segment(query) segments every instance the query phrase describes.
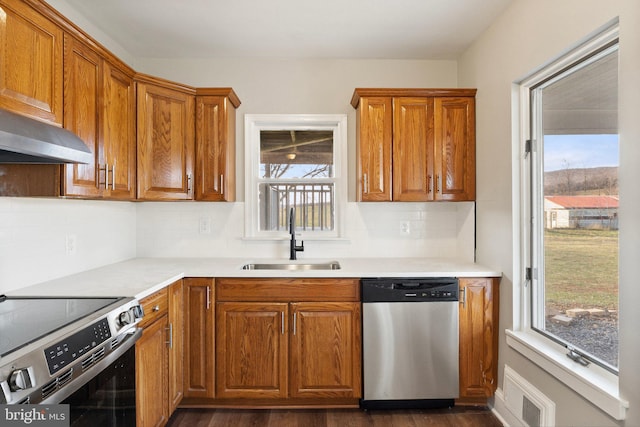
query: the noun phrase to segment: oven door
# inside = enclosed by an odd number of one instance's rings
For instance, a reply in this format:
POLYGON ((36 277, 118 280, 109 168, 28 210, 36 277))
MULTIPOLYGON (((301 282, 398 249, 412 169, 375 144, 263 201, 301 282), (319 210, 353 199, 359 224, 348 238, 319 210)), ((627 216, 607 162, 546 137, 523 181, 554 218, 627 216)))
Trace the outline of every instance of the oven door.
POLYGON ((136 422, 135 354, 135 344, 136 338, 127 343, 128 348, 90 380, 67 397, 61 403, 70 405, 70 427, 88 426, 93 427, 124 427, 135 426, 136 422))

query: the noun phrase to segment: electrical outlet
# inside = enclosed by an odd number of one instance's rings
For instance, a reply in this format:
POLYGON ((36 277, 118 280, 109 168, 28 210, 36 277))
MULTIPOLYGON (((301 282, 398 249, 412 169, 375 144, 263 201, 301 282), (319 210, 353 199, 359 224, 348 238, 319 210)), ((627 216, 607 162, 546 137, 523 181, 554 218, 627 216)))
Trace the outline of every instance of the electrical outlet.
POLYGON ((75 255, 77 252, 77 236, 73 234, 69 235, 66 235, 65 240, 65 251, 67 255, 75 255))
POLYGON ((199 221, 199 233, 202 234, 210 234, 211 232, 211 218, 209 217, 201 217, 199 221))
POLYGON ((408 221, 401 221, 400 224, 400 235, 405 236, 409 236, 411 233, 410 226, 410 222, 408 221))

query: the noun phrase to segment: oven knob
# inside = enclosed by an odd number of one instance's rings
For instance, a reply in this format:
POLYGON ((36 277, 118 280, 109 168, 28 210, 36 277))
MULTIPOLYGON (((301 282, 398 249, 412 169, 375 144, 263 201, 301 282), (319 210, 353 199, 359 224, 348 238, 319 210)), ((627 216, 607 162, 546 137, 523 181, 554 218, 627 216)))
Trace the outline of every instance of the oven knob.
POLYGON ((134 321, 133 316, 130 311, 123 311, 125 312, 121 312, 118 318, 118 319, 120 326, 123 326, 131 324, 134 321))
POLYGON ((10 389, 14 392, 20 390, 24 390, 33 387, 33 383, 31 375, 28 368, 23 368, 15 370, 11 374, 9 380, 9 385, 10 389))

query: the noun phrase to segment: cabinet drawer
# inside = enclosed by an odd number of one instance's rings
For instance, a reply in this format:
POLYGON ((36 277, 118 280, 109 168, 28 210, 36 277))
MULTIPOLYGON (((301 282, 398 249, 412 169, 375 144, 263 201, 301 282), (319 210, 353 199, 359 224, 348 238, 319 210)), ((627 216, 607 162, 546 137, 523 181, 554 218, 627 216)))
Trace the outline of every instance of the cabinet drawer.
POLYGON ((167 288, 165 288, 141 300, 141 304, 144 311, 144 316, 140 324, 141 327, 145 327, 150 324, 163 315, 168 313, 168 293, 167 288))
POLYGON ((216 280, 216 301, 260 301, 279 302, 302 301, 329 301, 356 302, 360 300, 360 292, 359 279, 341 278, 332 279, 324 278, 294 278, 290 279, 274 278, 224 278, 216 280))

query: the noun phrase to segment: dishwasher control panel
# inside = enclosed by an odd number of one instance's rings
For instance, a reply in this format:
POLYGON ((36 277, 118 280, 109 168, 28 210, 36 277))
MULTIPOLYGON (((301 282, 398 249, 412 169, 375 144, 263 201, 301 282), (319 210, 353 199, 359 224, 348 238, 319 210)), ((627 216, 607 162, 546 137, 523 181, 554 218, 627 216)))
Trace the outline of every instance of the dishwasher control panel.
POLYGON ((361 280, 362 298, 362 302, 415 302, 458 301, 459 288, 457 278, 367 278, 361 280))

